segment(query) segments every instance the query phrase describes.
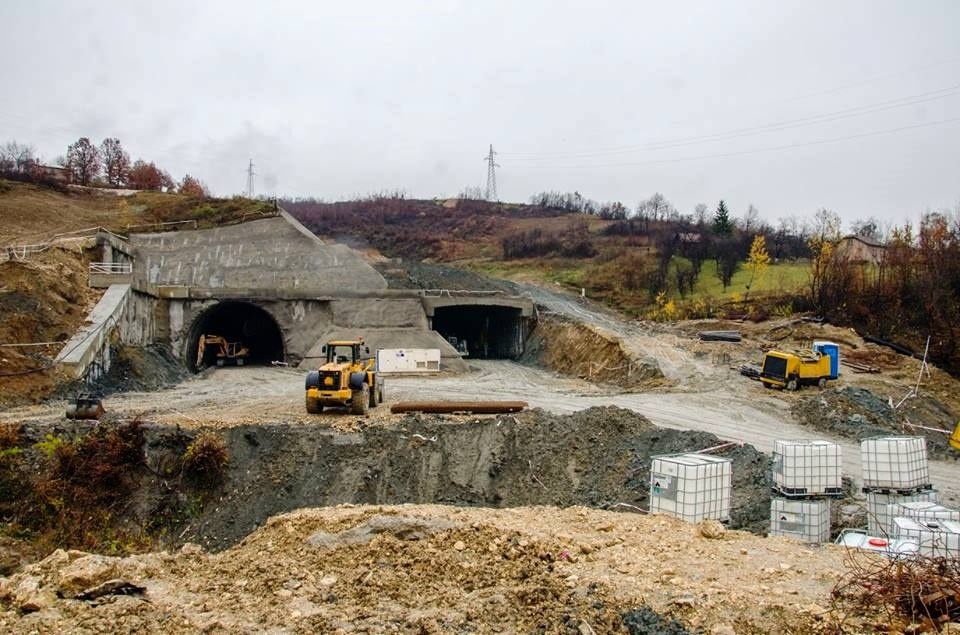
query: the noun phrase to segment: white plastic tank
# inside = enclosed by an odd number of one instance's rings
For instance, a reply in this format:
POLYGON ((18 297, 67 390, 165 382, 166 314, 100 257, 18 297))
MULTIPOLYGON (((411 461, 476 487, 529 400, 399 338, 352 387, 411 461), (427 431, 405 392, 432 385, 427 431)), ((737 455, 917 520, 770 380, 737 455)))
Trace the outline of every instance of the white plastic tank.
POLYGON ((788 536, 810 543, 817 543, 828 542, 830 538, 830 500, 800 500, 775 497, 771 499, 770 535, 779 536, 788 536))
POLYGON ((919 545, 919 551, 922 555, 955 558, 960 557, 960 523, 949 520, 920 521, 908 518, 893 518, 892 525, 893 532, 897 539, 916 539, 919 545))
POLYGON ((891 557, 909 557, 919 552, 919 542, 915 538, 893 539, 885 537, 873 536, 863 530, 851 529, 844 529, 835 541, 836 544, 852 548, 878 552, 891 557))
POLYGON ((651 513, 665 513, 693 523, 707 518, 724 521, 729 519, 732 482, 732 460, 703 454, 690 454, 653 457, 651 466, 650 509, 651 513))
POLYGON ((871 492, 866 493, 868 528, 868 532, 874 535, 886 536, 890 534, 890 506, 910 502, 921 502, 938 503, 940 494, 935 490, 924 491, 905 494, 893 493, 871 492))
MULTIPOLYGON (((960 510, 949 508, 935 502, 925 501, 902 501, 887 505, 887 517, 892 525, 892 520, 898 517, 911 519, 922 522, 941 521, 948 520, 960 523, 960 510)), ((892 536, 893 532, 892 526, 888 526, 887 530, 892 536)))
POLYGON ((925 438, 916 436, 891 436, 866 439, 861 442, 861 455, 863 470, 863 485, 867 488, 908 489, 922 487, 929 484, 930 480, 925 438))
POLYGON ((821 494, 839 494, 842 490, 842 469, 841 448, 837 444, 821 440, 775 440, 772 471, 775 487, 784 494, 808 495, 821 494))

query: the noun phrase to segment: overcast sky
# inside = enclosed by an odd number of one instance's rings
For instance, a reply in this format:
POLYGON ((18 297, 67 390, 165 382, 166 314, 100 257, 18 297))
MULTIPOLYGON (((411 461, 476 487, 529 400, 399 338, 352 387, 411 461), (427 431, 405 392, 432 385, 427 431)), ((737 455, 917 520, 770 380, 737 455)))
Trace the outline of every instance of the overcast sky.
POLYGON ((0 6, 0 35, 6 59, 0 67, 0 139, 31 143, 50 162, 78 137, 119 137, 132 156, 153 160, 179 178, 187 172, 203 179, 217 195, 245 190, 247 161, 254 158, 258 193, 339 198, 399 188, 416 197, 444 196, 485 184, 487 145, 499 152, 497 178, 501 200, 524 201, 540 190, 578 191, 591 198, 622 201, 629 206, 659 190, 684 213, 702 201, 714 208, 722 197, 738 216, 753 202, 768 221, 830 207, 848 221, 873 215, 888 223, 918 218, 923 210, 954 207, 960 199, 960 7, 956 0, 699 2, 566 2, 533 0, 450 2, 63 2, 6 0, 0 6))

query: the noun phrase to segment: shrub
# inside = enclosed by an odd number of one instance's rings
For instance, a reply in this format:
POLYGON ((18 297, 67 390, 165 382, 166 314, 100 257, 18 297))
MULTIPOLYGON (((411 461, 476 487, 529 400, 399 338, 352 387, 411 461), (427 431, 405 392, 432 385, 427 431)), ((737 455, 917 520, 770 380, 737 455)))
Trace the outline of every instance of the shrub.
POLYGON ((229 458, 226 446, 220 438, 211 432, 200 432, 187 448, 183 456, 182 464, 183 476, 193 485, 208 489, 214 488, 222 484, 225 479, 229 458))

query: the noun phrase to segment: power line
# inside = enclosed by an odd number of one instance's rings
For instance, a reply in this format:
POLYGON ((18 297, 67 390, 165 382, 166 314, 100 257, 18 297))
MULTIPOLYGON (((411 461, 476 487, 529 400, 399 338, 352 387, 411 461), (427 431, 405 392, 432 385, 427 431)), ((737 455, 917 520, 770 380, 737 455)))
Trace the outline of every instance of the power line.
POLYGON ((586 158, 590 157, 667 149, 717 141, 723 141, 748 136, 819 124, 846 118, 855 117, 891 109, 905 107, 950 97, 960 94, 960 84, 927 92, 869 105, 856 107, 817 115, 706 135, 702 135, 643 145, 637 145, 591 151, 524 153, 502 152, 504 156, 539 158, 586 158))
POLYGON ((708 159, 738 156, 833 143, 894 133, 909 130, 947 124, 960 121, 960 116, 947 119, 858 134, 799 143, 795 143, 756 149, 699 156, 605 164, 573 165, 524 165, 510 166, 520 169, 524 168, 557 170, 562 169, 577 169, 627 167, 656 164, 677 163, 708 159))
POLYGON ((496 179, 495 168, 502 167, 495 163, 495 153, 491 144, 489 147, 489 154, 483 160, 488 162, 487 179, 485 197, 487 201, 496 201, 497 199, 496 179))

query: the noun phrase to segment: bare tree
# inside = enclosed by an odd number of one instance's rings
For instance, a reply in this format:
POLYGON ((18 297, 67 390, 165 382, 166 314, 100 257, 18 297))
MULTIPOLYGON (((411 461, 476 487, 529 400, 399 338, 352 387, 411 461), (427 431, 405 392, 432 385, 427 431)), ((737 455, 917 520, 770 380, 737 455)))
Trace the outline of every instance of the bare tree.
POLYGON ((130 169, 131 164, 129 155, 121 146, 119 139, 115 138, 105 138, 101 144, 100 148, 106 180, 109 185, 113 187, 120 187, 126 184, 126 180, 130 169))
POLYGON ((708 206, 702 202, 696 205, 694 212, 694 219, 697 227, 702 230, 706 225, 708 217, 710 213, 708 206))
POLYGON ((754 234, 760 225, 760 217, 759 210, 751 203, 744 214, 741 224, 743 231, 747 234, 754 234))
POLYGON ((0 172, 23 174, 29 172, 31 168, 37 161, 34 150, 31 146, 14 141, 10 141, 0 147, 0 172))
POLYGON ((82 137, 75 143, 67 147, 66 167, 71 171, 74 181, 82 185, 87 185, 98 176, 101 170, 101 162, 100 153, 87 137, 82 137))
POLYGON ((851 228, 853 234, 875 240, 879 240, 883 234, 880 221, 874 217, 864 219, 858 219, 852 223, 851 228))

